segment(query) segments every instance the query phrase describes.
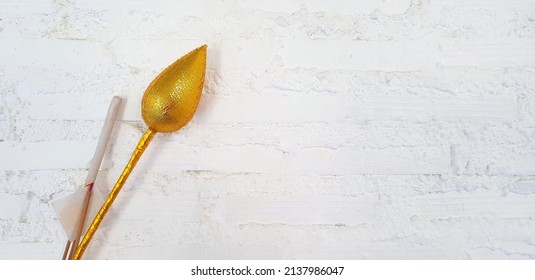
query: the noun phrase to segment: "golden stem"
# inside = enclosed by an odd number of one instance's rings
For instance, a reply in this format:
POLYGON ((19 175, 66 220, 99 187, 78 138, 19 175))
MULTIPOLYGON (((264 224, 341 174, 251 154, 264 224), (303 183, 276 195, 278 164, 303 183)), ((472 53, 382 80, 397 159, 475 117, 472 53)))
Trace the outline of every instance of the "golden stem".
POLYGON ((108 211, 114 201, 115 200, 124 184, 141 156, 156 133, 149 128, 144 134, 138 143, 130 159, 106 200, 93 220, 82 240, 73 257, 74 261, 81 259, 91 240, 108 211))

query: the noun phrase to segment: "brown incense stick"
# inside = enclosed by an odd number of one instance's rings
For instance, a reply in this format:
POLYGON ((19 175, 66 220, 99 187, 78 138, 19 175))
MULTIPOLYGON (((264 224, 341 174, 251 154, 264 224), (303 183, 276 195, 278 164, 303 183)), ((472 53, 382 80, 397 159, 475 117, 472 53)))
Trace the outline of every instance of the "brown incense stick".
POLYGON ((122 100, 120 97, 114 96, 109 106, 103 128, 91 164, 85 183, 85 187, 87 187, 84 197, 80 214, 76 224, 75 236, 73 240, 68 240, 62 259, 65 260, 67 255, 69 255, 68 259, 72 259, 74 253, 77 249, 84 226, 91 199, 92 192, 94 183, 104 155, 117 115, 118 108, 122 100))
POLYGON ((72 257, 78 246, 80 237, 83 229, 91 199, 92 193, 93 184, 91 184, 86 192, 84 198, 82 211, 78 220, 78 225, 76 233, 75 238, 72 243, 71 251, 69 255, 69 260, 72 260, 72 257))
POLYGON ((70 244, 71 246, 71 242, 69 239, 66 243, 66 244, 62 258, 62 260, 66 260, 67 254, 69 253, 69 249, 71 248, 70 244))

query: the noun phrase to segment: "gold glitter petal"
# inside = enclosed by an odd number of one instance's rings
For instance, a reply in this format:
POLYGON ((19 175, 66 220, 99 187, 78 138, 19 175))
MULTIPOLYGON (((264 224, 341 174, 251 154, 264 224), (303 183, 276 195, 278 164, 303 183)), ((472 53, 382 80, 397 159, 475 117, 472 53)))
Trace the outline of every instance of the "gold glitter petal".
POLYGON ((146 90, 142 100, 142 117, 151 130, 158 132, 173 132, 178 130, 187 124, 191 119, 195 112, 199 102, 203 87, 206 68, 206 54, 207 46, 203 45, 182 57, 169 66, 153 80, 146 90))

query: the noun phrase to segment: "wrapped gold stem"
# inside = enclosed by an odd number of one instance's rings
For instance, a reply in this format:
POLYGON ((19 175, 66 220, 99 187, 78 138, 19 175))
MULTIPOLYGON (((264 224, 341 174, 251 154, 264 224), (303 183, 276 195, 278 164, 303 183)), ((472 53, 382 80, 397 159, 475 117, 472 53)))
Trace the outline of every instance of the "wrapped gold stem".
POLYGON ((83 238, 73 257, 74 260, 79 260, 83 255, 92 238, 96 232, 100 224, 104 218, 112 204, 118 195, 124 184, 134 168, 143 153, 155 135, 155 132, 149 128, 144 134, 138 143, 129 161, 123 170, 123 171, 104 203, 96 215, 83 238))

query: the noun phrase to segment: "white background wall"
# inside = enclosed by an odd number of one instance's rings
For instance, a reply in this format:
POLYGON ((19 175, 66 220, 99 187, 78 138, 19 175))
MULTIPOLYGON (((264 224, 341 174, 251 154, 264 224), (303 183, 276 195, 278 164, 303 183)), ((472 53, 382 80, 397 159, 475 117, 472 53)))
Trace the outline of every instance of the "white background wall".
POLYGON ((535 1, 519 0, 283 1, 109 1, 103 0, 75 1, 1 0, 0 11, 0 258, 59 259, 66 239, 49 202, 70 193, 82 185, 112 95, 119 95, 128 99, 97 182, 102 191, 112 187, 145 127, 140 116, 140 99, 147 85, 168 64, 204 42, 209 45, 207 81, 200 107, 192 123, 178 133, 156 137, 117 200, 107 226, 96 237, 85 257, 93 259, 264 259, 268 258, 477 259, 485 258, 535 259, 535 1))

